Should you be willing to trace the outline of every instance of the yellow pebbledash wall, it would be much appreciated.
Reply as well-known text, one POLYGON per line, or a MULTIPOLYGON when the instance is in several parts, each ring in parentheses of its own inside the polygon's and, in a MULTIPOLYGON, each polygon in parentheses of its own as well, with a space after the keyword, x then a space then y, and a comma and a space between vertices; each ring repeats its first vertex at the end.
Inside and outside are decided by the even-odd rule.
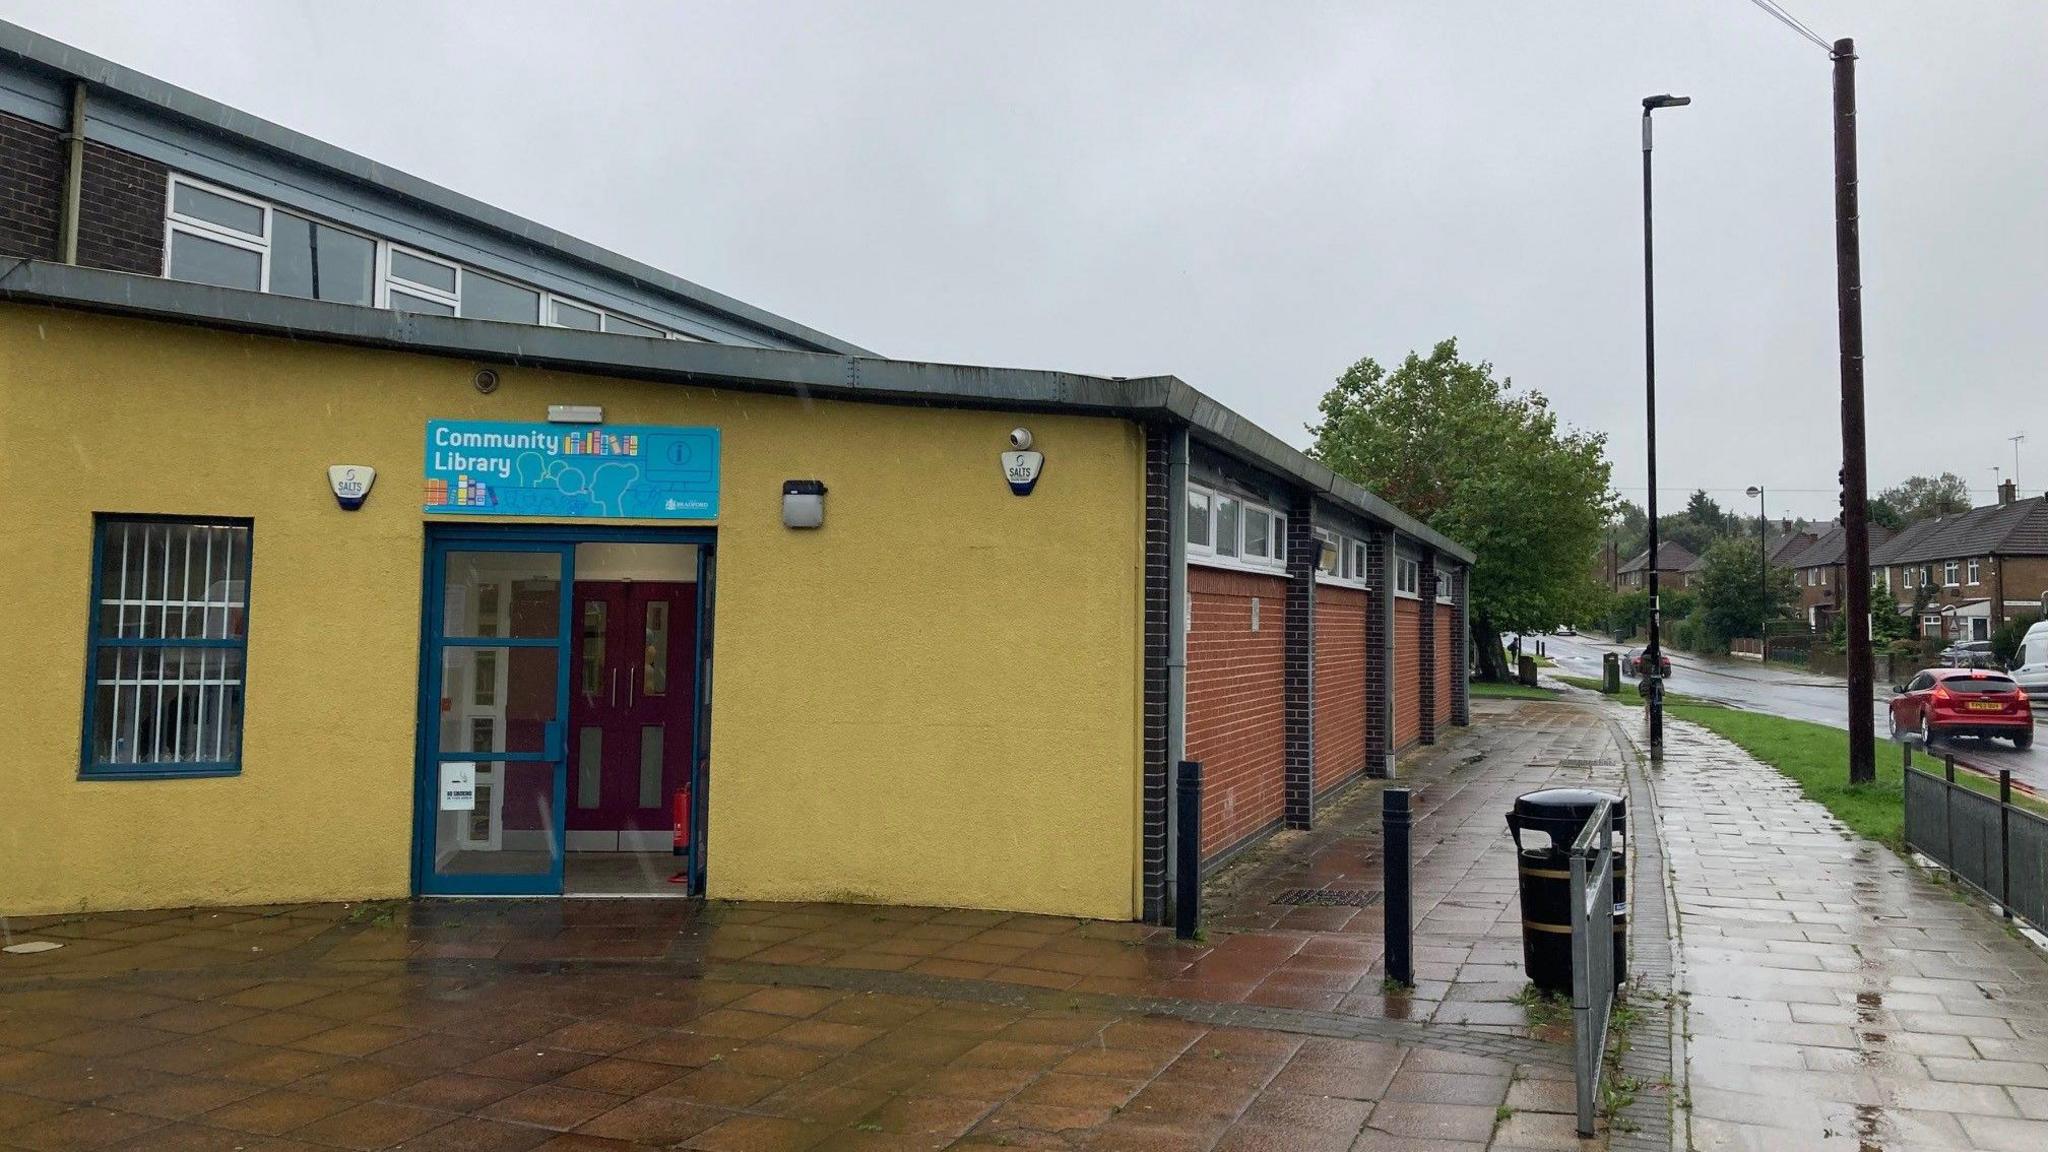
POLYGON ((710 897, 973 906, 1121 919, 1136 915, 1141 738, 1142 435, 1125 420, 811 401, 494 365, 504 380, 495 395, 477 393, 468 360, 279 339, 21 305, 0 305, 0 823, 0 913, 397 897, 409 892, 425 518, 420 507, 424 427, 429 418, 542 421, 548 403, 603 404, 608 422, 718 426, 724 433, 707 864, 710 897), (88 782, 78 779, 94 512, 253 517, 244 749, 238 777, 88 782), (1048 460, 1035 494, 1013 497, 997 466, 1008 429, 1028 425, 1048 460), (780 525, 780 484, 813 477, 829 485, 825 527, 804 533, 780 525), (377 485, 360 512, 338 510, 324 473, 335 462, 375 466, 377 485))

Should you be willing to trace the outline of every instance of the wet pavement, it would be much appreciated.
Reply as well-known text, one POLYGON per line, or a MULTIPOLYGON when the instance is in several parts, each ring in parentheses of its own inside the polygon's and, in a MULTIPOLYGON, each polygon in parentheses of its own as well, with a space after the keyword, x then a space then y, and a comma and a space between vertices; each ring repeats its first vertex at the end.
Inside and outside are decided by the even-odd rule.
POLYGON ((1668 723, 1665 756, 1652 775, 1678 921, 1678 991, 1682 999, 1691 1146, 1702 1149, 2028 1149, 2048 1148, 2048 959, 2001 925, 1985 908, 1932 879, 1882 846, 1854 836, 1781 775, 1696 725, 1668 723))
MULTIPOLYGON (((1402 763, 1415 790, 1416 989, 1383 988, 1377 784, 1361 786, 1320 812, 1315 832, 1283 834, 1221 872, 1209 885, 1207 939, 1184 945, 1151 926, 943 909, 638 901, 466 901, 117 913, 10 920, 10 939, 64 942, 57 951, 0 957, 0 1147, 15 1149, 730 1149, 992 1148, 1465 1150, 1602 1147, 1575 1139, 1564 1018, 1524 995, 1512 850, 1501 817, 1514 793, 1566 781, 1621 787, 1629 758, 1618 706, 1475 700, 1477 725, 1402 763)), ((1756 764, 1687 726, 1673 725, 1673 753, 1657 773, 1661 843, 1684 933, 1678 975, 1688 1087, 1640 1069, 1636 1113, 1676 1103, 1699 1148, 2048 1147, 2048 964, 1883 850, 1846 838, 1756 764)), ((1614 1147, 1663 1146, 1630 1122, 1613 1130, 1614 1147)), ((1639 832, 1650 781, 1633 772, 1639 832)))
MULTIPOLYGON (((1794 667, 1729 659, 1709 659, 1667 648, 1673 666, 1671 691, 1736 708, 1847 729, 1845 680, 1794 667)), ((2015 782, 2048 796, 2048 739, 2022 752, 2006 741, 1963 738, 1939 742, 1935 753, 1953 752, 1959 761, 1995 776, 2000 769, 2011 770, 2015 782)), ((1543 637, 1545 650, 1561 674, 1598 679, 1604 654, 1629 650, 1593 636, 1543 637)), ((1889 683, 1877 683, 1872 713, 1873 731, 1881 742, 1889 739, 1888 714, 1889 683)))
POLYGON ((943 909, 638 901, 464 901, 120 913, 11 920, 11 939, 64 942, 57 951, 0 957, 0 1147, 12 1149, 789 1149, 980 1148, 1477 1150, 1574 1147, 1570 1070, 1556 1013, 1522 1007, 1513 861, 1500 815, 1512 793, 1559 780, 1613 779, 1619 772, 1611 730, 1574 721, 1571 707, 1479 703, 1479 726, 1402 763, 1416 792, 1417 986, 1409 993, 1383 988, 1377 784, 1363 785, 1323 811, 1316 832, 1285 834, 1221 872, 1210 888, 1207 939, 1183 945, 1152 926, 943 909), (1272 903, 1289 890, 1315 890, 1329 907, 1272 903))

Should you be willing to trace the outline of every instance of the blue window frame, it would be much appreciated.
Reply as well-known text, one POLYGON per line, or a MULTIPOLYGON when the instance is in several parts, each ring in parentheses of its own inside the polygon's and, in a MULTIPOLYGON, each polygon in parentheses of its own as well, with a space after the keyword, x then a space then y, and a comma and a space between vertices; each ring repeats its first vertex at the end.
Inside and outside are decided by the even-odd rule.
POLYGON ((240 772, 252 525, 245 519, 99 515, 95 519, 81 776, 103 780, 232 775, 240 772))

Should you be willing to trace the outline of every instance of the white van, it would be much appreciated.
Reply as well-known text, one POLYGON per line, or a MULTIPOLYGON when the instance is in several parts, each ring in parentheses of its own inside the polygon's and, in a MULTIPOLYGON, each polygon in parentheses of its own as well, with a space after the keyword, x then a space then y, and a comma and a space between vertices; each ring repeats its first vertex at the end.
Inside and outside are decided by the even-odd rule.
POLYGON ((2013 677, 2030 696, 2048 695, 2048 619, 2031 625, 2024 636, 2011 669, 2013 677))

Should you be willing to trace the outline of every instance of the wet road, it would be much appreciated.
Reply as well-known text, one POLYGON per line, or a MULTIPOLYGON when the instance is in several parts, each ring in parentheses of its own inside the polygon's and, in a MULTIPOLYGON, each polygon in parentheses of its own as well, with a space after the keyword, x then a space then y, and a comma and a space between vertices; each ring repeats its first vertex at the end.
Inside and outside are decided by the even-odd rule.
MULTIPOLYGON (((1732 660, 1708 660, 1680 651, 1666 650, 1672 662, 1671 691, 1749 711, 1847 728, 1844 680, 1798 669, 1732 660)), ((2016 751, 2009 743, 1965 738, 1936 746, 1954 751, 1959 760, 1994 774, 2002 768, 2011 769, 2015 780, 2048 795, 2048 742, 2040 742, 2027 752, 2016 751)), ((1625 651, 1627 646, 1615 645, 1593 636, 1543 638, 1545 650, 1561 674, 1599 678, 1604 653, 1625 651)), ((1878 684, 1872 714, 1873 729, 1882 742, 1888 733, 1886 704, 1891 685, 1878 684)))

